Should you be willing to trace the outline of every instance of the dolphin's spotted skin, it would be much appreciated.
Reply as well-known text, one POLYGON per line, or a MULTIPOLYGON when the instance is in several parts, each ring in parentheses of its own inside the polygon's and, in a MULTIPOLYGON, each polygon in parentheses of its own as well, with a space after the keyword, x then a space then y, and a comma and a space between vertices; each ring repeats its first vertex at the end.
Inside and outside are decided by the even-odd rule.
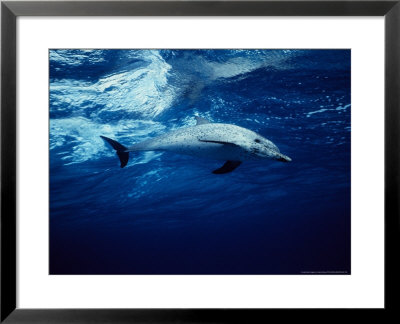
POLYGON ((265 154, 270 154, 272 159, 275 153, 279 153, 279 149, 270 141, 249 130, 238 126, 227 124, 210 123, 191 127, 180 129, 140 143, 128 147, 127 151, 155 151, 159 150, 164 151, 168 151, 200 157, 210 158, 217 160, 237 160, 242 161, 263 158, 255 153, 258 149, 260 151, 264 148, 268 148, 270 152, 266 150, 265 154), (262 144, 254 141, 258 139, 264 143, 262 144))
POLYGON ((258 134, 248 129, 230 124, 215 123, 211 123, 201 117, 196 117, 197 121, 197 125, 192 127, 183 128, 133 145, 126 148, 117 142, 102 136, 105 140, 113 146, 120 158, 122 167, 126 165, 127 159, 121 159, 121 155, 126 156, 126 152, 143 151, 167 151, 204 158, 227 161, 222 168, 213 171, 218 174, 230 172, 238 166, 242 161, 264 159, 272 159, 284 162, 288 162, 292 160, 281 153, 275 144, 258 134))

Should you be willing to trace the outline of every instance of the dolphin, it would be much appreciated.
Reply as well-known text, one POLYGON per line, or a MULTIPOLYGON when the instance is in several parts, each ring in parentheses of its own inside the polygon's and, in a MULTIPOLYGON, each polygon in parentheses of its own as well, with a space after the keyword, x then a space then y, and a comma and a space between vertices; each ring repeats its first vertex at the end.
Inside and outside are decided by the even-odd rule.
POLYGON ((103 136, 99 136, 104 140, 111 145, 116 152, 120 160, 121 169, 127 165, 129 157, 129 152, 144 151, 166 151, 198 157, 226 161, 223 166, 213 171, 214 174, 223 174, 231 172, 239 166, 243 161, 252 160, 270 159, 285 162, 290 162, 291 158, 281 153, 276 145, 269 140, 258 134, 248 129, 231 124, 219 123, 213 123, 201 117, 195 117, 197 122, 195 126, 179 129, 145 141, 126 147, 114 140, 103 136))

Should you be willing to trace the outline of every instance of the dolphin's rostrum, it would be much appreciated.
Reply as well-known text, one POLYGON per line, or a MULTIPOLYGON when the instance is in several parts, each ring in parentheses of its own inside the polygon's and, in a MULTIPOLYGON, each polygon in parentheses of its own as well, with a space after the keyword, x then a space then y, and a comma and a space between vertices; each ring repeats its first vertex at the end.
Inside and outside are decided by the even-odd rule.
POLYGON ((104 136, 100 136, 113 147, 119 157, 122 169, 128 162, 129 156, 129 152, 140 151, 167 151, 199 157, 212 159, 226 161, 222 167, 213 171, 214 174, 222 174, 230 172, 237 168, 242 162, 248 160, 271 159, 283 162, 287 162, 292 161, 288 156, 281 154, 277 146, 269 140, 254 132, 245 128, 230 124, 216 123, 212 123, 205 119, 200 117, 196 117, 197 125, 173 131, 151 139, 126 147, 116 141, 104 136))

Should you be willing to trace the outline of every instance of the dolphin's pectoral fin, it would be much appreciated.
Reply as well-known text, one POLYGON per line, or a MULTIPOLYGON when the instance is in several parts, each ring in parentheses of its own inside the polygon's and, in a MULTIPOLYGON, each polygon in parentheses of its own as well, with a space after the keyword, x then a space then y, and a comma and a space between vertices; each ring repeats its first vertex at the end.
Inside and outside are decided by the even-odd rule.
POLYGON ((206 119, 205 119, 201 117, 195 116, 197 124, 196 122, 196 125, 199 125, 211 123, 211 122, 206 119))
POLYGON ((217 174, 223 174, 231 172, 239 166, 242 162, 240 161, 227 161, 222 167, 213 171, 212 172, 212 173, 217 174))
POLYGON ((237 144, 231 142, 221 141, 213 140, 209 140, 197 139, 202 142, 213 143, 227 145, 233 145, 237 146, 237 144))

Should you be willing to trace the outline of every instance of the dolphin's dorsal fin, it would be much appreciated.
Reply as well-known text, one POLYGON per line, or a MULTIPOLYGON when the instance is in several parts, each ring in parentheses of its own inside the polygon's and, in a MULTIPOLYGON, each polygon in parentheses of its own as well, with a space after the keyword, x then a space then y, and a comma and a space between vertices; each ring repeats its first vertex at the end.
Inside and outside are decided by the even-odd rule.
POLYGON ((212 172, 212 173, 217 174, 223 174, 231 172, 239 166, 242 162, 240 161, 233 161, 227 160, 224 165, 220 168, 213 171, 212 172))
POLYGON ((204 118, 197 116, 195 116, 197 122, 196 125, 201 125, 211 123, 211 122, 204 118))

